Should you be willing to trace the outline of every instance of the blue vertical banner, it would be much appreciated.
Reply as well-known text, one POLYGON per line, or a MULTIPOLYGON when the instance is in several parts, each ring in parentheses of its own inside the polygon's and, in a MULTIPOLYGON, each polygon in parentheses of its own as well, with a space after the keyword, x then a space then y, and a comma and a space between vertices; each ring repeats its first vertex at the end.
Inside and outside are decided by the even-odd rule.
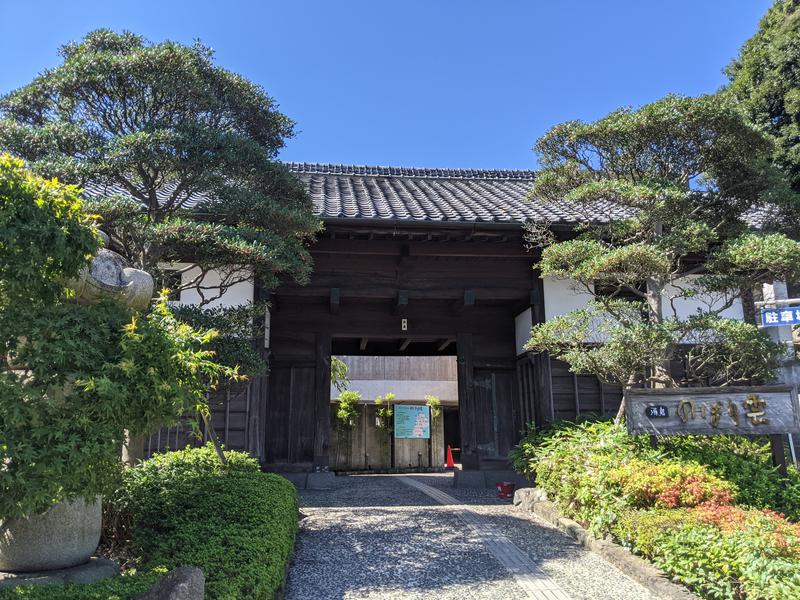
POLYGON ((761 309, 761 319, 763 327, 772 327, 785 326, 800 325, 800 307, 782 307, 780 308, 765 308, 761 309))
POLYGON ((393 407, 394 413, 394 434, 395 438, 415 439, 430 439, 430 412, 428 406, 395 404, 393 407))

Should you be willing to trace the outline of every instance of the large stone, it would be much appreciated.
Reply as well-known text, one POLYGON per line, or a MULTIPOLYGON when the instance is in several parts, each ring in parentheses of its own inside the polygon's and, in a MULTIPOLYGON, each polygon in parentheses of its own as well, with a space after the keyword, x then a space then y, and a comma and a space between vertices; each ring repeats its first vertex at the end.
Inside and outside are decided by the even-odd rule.
POLYGON ((43 514, 0 522, 0 571, 11 572, 28 572, 68 568, 87 562, 98 546, 102 525, 102 508, 100 498, 93 502, 87 502, 82 499, 57 504, 43 514))
POLYGON ((202 600, 204 596, 204 586, 205 580, 203 572, 198 567, 184 566, 172 570, 163 577, 146 593, 138 597, 137 600, 202 600))
POLYGON ((306 481, 306 488, 312 490, 325 490, 333 488, 336 483, 336 478, 333 472, 325 471, 327 472, 309 472, 306 481))
POLYGON ((146 272, 130 267, 123 257, 112 251, 105 249, 100 249, 87 269, 80 274, 77 280, 70 281, 69 285, 74 288, 79 302, 86 304, 92 304, 105 299, 115 299, 136 310, 142 310, 148 306, 152 297, 154 289, 154 281, 151 275, 146 272))
POLYGON ((29 572, 0 572, 0 589, 21 586, 76 583, 93 583, 120 574, 119 566, 111 560, 99 558, 91 558, 89 561, 77 566, 63 569, 29 572))
POLYGON ((308 477, 308 473, 304 472, 281 472, 280 475, 288 480, 293 483, 298 490, 306 489, 306 485, 308 477))

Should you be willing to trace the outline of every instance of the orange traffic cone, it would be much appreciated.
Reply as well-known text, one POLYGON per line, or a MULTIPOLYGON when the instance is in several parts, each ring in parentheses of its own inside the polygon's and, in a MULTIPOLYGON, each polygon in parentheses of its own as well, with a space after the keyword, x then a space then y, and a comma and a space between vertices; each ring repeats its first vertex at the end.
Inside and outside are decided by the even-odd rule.
POLYGON ((447 446, 446 457, 446 468, 451 469, 455 469, 455 464, 453 458, 452 450, 450 445, 447 446))

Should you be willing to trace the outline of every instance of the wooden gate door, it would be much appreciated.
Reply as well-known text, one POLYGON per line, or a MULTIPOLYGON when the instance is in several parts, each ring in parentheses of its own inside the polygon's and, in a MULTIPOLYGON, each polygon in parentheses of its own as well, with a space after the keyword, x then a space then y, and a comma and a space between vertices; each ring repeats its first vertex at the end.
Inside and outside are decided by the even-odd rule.
POLYGON ((512 407, 516 399, 515 380, 515 370, 513 366, 506 368, 496 366, 487 368, 475 368, 474 373, 474 380, 477 440, 478 453, 481 460, 505 461, 511 448, 517 440, 512 407))
POLYGON ((267 418, 265 426, 265 441, 266 463, 276 467, 283 463, 290 463, 295 467, 327 469, 329 460, 330 434, 330 335, 317 334, 313 346, 309 343, 308 354, 303 357, 293 356, 284 360, 277 356, 271 361, 269 377, 269 392, 267 400, 267 418))

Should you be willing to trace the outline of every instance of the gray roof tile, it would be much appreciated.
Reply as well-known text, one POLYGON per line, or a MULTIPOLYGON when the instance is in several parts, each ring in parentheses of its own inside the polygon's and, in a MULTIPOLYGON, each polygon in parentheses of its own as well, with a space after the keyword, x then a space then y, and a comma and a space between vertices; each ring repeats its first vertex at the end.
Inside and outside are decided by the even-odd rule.
MULTIPOLYGON (((530 220, 566 223, 575 223, 589 219, 600 221, 623 217, 626 212, 609 204, 598 205, 587 213, 566 202, 548 203, 529 199, 536 171, 527 170, 437 169, 342 165, 307 163, 284 163, 305 184, 313 201, 315 211, 323 220, 354 219, 477 223, 523 223, 530 220)), ((98 196, 113 193, 127 194, 122 187, 90 183, 84 187, 88 196, 98 196)), ((166 186, 159 199, 165 200, 174 187, 166 186)), ((193 197, 185 204, 192 205, 200 201, 202 197, 193 197)))
POLYGON ((289 169, 305 183, 313 200, 316 211, 325 220, 353 218, 411 221, 494 223, 522 223, 528 220, 573 223, 589 219, 601 221, 624 216, 624 212, 609 205, 598 205, 587 213, 565 202, 547 203, 531 200, 530 195, 536 171, 525 170, 435 169, 303 163, 286 163, 289 169))

